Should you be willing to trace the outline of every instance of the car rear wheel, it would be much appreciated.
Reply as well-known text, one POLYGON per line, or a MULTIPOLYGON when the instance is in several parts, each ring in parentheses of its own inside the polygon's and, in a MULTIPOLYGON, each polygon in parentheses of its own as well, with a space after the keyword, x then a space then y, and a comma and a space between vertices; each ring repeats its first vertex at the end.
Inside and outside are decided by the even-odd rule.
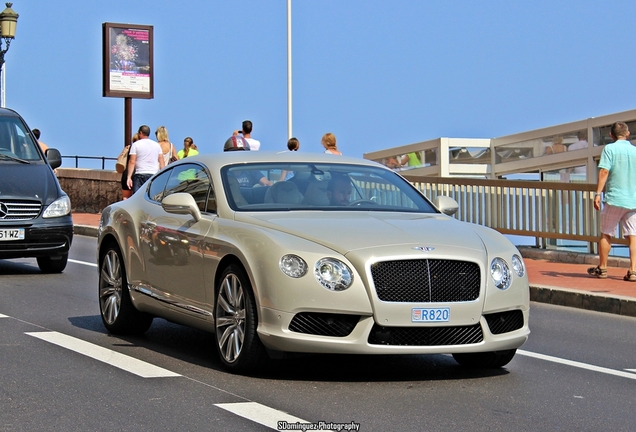
POLYGON ((65 268, 67 264, 68 258, 68 254, 63 255, 52 256, 42 257, 36 257, 38 266, 42 272, 47 273, 58 273, 62 272, 65 268))
POLYGON ((132 303, 128 289, 125 269, 121 253, 118 247, 114 245, 109 245, 103 254, 100 263, 99 294, 99 303, 102 320, 108 331, 115 334, 143 334, 152 324, 153 317, 137 310, 132 303))
POLYGON ((461 353, 453 354, 453 357, 460 365, 475 368, 499 368, 508 364, 512 359, 516 353, 516 349, 511 350, 475 353, 461 353))
POLYGON ((242 268, 235 264, 231 264, 225 270, 216 289, 215 316, 216 338, 216 347, 221 360, 226 368, 233 372, 247 372, 254 369, 260 364, 267 360, 267 354, 264 347, 257 334, 257 324, 258 320, 254 296, 249 282, 242 268))

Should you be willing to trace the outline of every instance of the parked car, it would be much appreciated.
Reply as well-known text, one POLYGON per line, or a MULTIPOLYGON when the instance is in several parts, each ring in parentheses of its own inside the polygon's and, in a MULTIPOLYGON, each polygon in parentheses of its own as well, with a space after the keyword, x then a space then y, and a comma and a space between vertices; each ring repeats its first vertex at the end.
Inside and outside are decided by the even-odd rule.
POLYGON ((257 368, 272 353, 426 354, 449 353, 463 366, 500 367, 508 363, 528 337, 529 286, 523 261, 516 247, 502 235, 486 227, 461 222, 451 216, 459 207, 453 199, 441 195, 432 203, 399 174, 375 162, 323 154, 244 152, 194 156, 169 165, 148 181, 132 198, 107 206, 101 216, 98 240, 99 304, 103 323, 110 333, 144 333, 150 326, 154 316, 215 333, 215 348, 226 369, 243 373, 257 368), (275 183, 270 187, 258 186, 263 175, 275 183))
POLYGON ((66 266, 73 235, 73 224, 71 216, 71 203, 69 197, 62 190, 53 170, 61 165, 61 156, 58 150, 50 148, 44 154, 33 134, 19 114, 13 110, 0 108, 0 259, 36 257, 39 268, 46 273, 55 273, 62 272, 66 266))

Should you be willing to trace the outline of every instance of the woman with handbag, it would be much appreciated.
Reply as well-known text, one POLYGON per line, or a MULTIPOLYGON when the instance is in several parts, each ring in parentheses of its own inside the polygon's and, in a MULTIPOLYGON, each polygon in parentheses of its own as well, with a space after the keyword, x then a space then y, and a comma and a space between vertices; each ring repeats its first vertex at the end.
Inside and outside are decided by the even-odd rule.
POLYGON ((170 163, 178 160, 177 154, 176 150, 172 144, 169 139, 168 132, 165 126, 159 126, 155 133, 157 140, 161 147, 164 160, 166 166, 170 163))
MULTIPOLYGON (((124 147, 124 151, 126 155, 124 168, 122 172, 121 182, 122 192, 122 199, 124 200, 132 196, 132 189, 128 187, 127 182, 129 155, 130 145, 124 147)), ((136 132, 131 139, 131 143, 136 142, 139 138, 136 132)), ((117 165, 121 162, 118 160, 117 165)))

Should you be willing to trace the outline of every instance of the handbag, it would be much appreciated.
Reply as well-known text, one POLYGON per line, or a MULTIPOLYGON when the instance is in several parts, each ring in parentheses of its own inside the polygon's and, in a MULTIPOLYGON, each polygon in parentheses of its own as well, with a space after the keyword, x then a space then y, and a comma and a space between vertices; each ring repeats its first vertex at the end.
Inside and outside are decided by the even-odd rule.
POLYGON ((170 163, 175 162, 179 160, 178 157, 174 156, 173 149, 173 144, 171 143, 170 142, 171 146, 170 152, 171 156, 169 162, 170 163))
POLYGON ((127 161, 130 148, 130 145, 124 147, 124 148, 118 157, 115 166, 117 174, 118 173, 123 173, 125 170, 127 166, 127 161))

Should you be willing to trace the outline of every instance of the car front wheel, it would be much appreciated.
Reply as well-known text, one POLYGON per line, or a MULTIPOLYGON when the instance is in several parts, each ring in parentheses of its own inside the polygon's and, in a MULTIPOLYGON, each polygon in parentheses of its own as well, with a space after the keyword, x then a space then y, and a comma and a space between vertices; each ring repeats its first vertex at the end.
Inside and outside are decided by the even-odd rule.
POLYGON ((114 245, 109 245, 103 254, 100 261, 99 296, 99 304, 102 321, 109 332, 116 334, 143 334, 152 324, 153 317, 137 310, 132 303, 128 290, 125 270, 121 253, 118 247, 114 245))
POLYGON ((215 316, 216 338, 216 347, 221 360, 226 368, 233 372, 247 372, 253 370, 267 359, 267 355, 257 333, 257 324, 258 320, 254 296, 249 282, 242 268, 235 264, 231 264, 225 270, 216 289, 215 316))
POLYGON ((67 264, 68 258, 68 254, 63 254, 65 255, 61 255, 50 257, 51 256, 41 257, 36 257, 38 266, 42 272, 47 273, 61 273, 65 268, 67 264))
POLYGON ((499 368, 508 364, 512 359, 516 353, 516 349, 490 352, 470 353, 459 353, 453 354, 453 357, 460 365, 475 368, 499 368))

